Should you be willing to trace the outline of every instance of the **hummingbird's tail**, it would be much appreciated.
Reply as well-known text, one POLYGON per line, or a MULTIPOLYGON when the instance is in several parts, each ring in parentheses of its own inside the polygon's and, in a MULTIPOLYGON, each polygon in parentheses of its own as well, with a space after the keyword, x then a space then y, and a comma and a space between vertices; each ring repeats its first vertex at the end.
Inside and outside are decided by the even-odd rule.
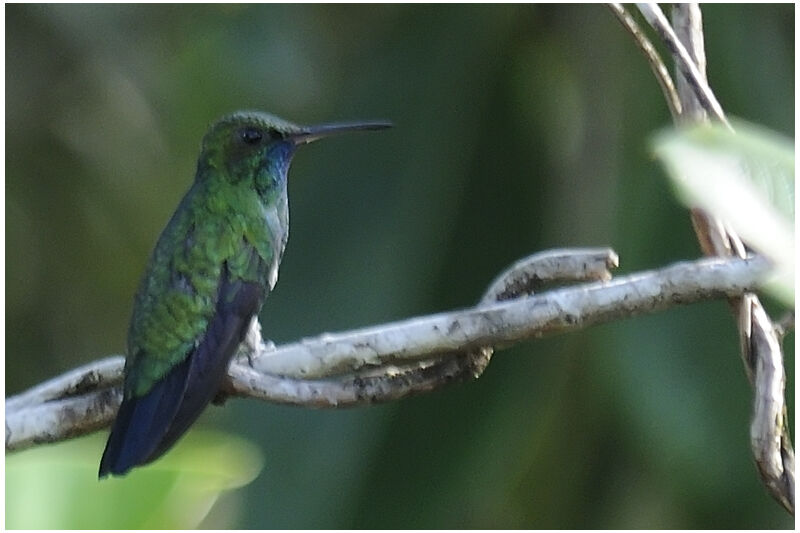
POLYGON ((109 474, 123 475, 133 467, 151 462, 165 453, 189 428, 219 391, 231 358, 244 338, 253 316, 257 313, 266 296, 266 291, 260 284, 240 281, 229 281, 226 274, 222 279, 215 315, 209 323, 204 336, 181 363, 172 369, 143 396, 126 398, 122 402, 101 461, 99 472, 101 478, 109 474))
POLYGON ((150 457, 163 438, 178 410, 188 382, 187 378, 191 360, 188 358, 173 369, 145 395, 124 399, 120 407, 102 457, 99 470, 99 478, 109 475, 123 475, 133 467, 151 461, 150 457))

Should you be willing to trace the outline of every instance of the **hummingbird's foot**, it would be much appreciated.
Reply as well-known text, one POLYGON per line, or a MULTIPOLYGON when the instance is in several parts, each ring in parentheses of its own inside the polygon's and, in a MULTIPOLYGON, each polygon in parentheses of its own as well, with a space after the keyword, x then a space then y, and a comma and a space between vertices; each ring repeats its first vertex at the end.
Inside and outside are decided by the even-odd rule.
POLYGON ((255 361, 262 353, 271 351, 275 349, 275 344, 271 341, 262 337, 260 324, 257 317, 253 317, 244 339, 240 345, 237 355, 237 359, 247 358, 248 364, 251 368, 255 368, 255 361))

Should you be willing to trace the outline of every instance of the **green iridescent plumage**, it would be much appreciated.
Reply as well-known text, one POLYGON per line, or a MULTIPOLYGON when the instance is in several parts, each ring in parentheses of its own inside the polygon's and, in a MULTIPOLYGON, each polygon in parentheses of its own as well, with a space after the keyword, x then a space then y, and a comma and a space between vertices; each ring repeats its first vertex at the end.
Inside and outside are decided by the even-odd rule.
POLYGON ((288 237, 288 204, 285 179, 295 147, 335 132, 388 127, 385 123, 336 124, 311 127, 298 126, 260 112, 238 112, 216 121, 204 138, 194 182, 158 240, 136 296, 128 337, 123 401, 101 461, 100 475, 125 473, 132 467, 152 461, 165 452, 188 428, 219 389, 229 361, 277 279, 278 266, 288 237))
POLYGON ((215 310, 218 287, 222 266, 227 264, 231 278, 268 285, 267 276, 269 265, 282 254, 288 221, 284 216, 280 227, 271 229, 265 222, 265 212, 269 205, 276 206, 280 198, 262 198, 254 187, 245 180, 237 180, 223 168, 208 163, 198 174, 198 178, 160 238, 137 296, 129 336, 129 375, 126 384, 133 395, 142 395, 177 362, 183 359, 205 329, 215 310), (139 357, 142 353, 152 356, 146 359, 139 357), (277 229, 283 236, 273 234, 277 229))

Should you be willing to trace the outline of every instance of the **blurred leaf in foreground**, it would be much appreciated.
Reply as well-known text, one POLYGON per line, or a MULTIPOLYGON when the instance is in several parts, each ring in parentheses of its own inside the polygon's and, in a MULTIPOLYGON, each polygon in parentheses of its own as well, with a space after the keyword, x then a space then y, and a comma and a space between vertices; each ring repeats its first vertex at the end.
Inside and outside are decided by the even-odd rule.
POLYGON ((103 433, 52 445, 39 447, 6 456, 6 527, 10 529, 183 529, 197 527, 207 515, 222 491, 238 488, 251 482, 261 470, 263 461, 259 450, 248 442, 227 434, 195 430, 178 444, 176 448, 161 460, 121 478, 97 479, 98 460, 105 441, 103 433))
POLYGON ((780 300, 790 306, 794 306, 794 152, 793 141, 758 126, 737 121, 733 124, 735 133, 720 125, 707 125, 669 130, 656 135, 652 144, 656 155, 663 163, 681 201, 689 207, 700 207, 721 219, 737 233, 746 244, 773 261, 775 265, 775 276, 766 287, 780 300))

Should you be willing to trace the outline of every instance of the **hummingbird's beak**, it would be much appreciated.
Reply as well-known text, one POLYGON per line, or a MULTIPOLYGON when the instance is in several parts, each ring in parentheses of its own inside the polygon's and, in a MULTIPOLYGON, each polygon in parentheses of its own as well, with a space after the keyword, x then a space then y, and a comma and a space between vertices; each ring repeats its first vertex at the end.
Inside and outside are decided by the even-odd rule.
POLYGON ((387 121, 369 121, 367 122, 343 123, 325 124, 306 127, 300 132, 290 136, 295 145, 307 144, 322 138, 341 133, 364 130, 380 130, 392 127, 392 123, 387 121))

